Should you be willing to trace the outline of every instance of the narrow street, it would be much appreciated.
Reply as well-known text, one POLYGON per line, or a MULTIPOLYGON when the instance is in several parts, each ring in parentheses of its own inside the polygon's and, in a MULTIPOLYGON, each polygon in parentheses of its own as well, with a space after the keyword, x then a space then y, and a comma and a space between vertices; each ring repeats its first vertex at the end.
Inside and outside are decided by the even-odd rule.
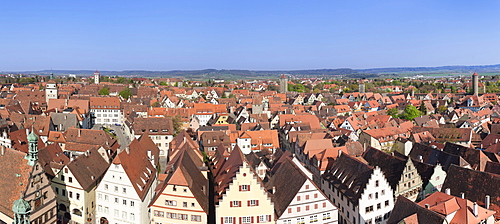
MULTIPOLYGON (((119 150, 126 148, 130 143, 132 141, 124 133, 124 131, 123 126, 109 125, 111 126, 106 125, 106 127, 107 127, 115 133, 119 144, 120 144, 119 150)), ((103 125, 97 124, 95 125, 94 125, 92 129, 95 130, 102 130, 103 125)))

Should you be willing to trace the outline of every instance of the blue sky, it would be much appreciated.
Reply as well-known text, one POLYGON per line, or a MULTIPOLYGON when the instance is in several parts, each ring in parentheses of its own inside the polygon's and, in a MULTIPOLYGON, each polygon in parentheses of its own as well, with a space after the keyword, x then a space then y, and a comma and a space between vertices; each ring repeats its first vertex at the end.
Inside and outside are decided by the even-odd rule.
POLYGON ((361 68, 417 66, 500 64, 500 1, 432 0, 415 0, 291 1, 261 1, 257 0, 249 1, 126 1, 44 1, 34 0, 30 1, 2 1, 0 17, 0 71, 20 71, 50 69, 149 70, 202 69, 208 68, 265 70, 337 68, 361 68))

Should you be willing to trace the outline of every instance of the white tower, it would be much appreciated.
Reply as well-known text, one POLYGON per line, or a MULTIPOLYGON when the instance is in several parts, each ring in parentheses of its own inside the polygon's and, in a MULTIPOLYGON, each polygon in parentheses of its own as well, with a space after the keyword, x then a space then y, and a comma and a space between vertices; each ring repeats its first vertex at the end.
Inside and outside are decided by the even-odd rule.
POLYGON ((45 92, 46 90, 45 96, 46 94, 46 102, 48 103, 50 99, 56 99, 58 98, 58 94, 57 85, 55 82, 55 81, 50 80, 52 81, 47 82, 45 92))
POLYGON ((94 78, 95 84, 99 84, 100 77, 100 73, 96 70, 94 73, 94 78))

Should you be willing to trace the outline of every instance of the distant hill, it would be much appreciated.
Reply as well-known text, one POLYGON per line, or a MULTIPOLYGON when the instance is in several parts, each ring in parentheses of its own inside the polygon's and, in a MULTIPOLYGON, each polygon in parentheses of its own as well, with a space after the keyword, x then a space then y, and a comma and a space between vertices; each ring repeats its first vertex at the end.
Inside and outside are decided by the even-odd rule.
POLYGON ((491 65, 471 66, 451 66, 429 67, 406 67, 384 68, 362 69, 356 71, 374 74, 400 73, 457 73, 480 72, 500 72, 500 63, 495 65, 491 65))
MULTIPOLYGON (((292 70, 276 70, 272 71, 256 70, 231 70, 219 69, 187 70, 157 71, 136 70, 116 71, 100 71, 101 75, 110 76, 139 77, 147 77, 151 78, 166 77, 178 77, 188 79, 206 80, 209 79, 274 79, 283 74, 288 74, 297 77, 304 77, 308 76, 317 77, 323 77, 327 78, 333 76, 337 76, 340 78, 374 78, 383 76, 386 77, 412 74, 469 73, 476 72, 485 73, 500 72, 500 64, 494 65, 468 66, 451 66, 429 67, 406 67, 384 68, 360 69, 355 70, 350 68, 328 69, 292 70)), ((73 74, 79 76, 92 76, 95 70, 43 70, 41 71, 10 72, 16 74, 49 75, 51 73, 58 75, 64 75, 73 74)))

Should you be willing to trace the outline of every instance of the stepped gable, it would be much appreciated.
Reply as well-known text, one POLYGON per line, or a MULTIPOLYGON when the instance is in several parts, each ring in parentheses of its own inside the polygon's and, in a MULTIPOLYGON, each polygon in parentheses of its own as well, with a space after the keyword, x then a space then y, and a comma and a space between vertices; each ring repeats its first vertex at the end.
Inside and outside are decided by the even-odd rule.
POLYGON ((222 197, 225 192, 231 183, 232 183, 233 179, 239 171, 241 166, 243 166, 245 162, 245 158, 243 154, 238 146, 236 146, 229 157, 222 165, 219 169, 215 171, 214 183, 215 185, 215 201, 218 202, 222 197))
POLYGON ((393 156, 372 147, 368 147, 363 154, 363 158, 372 166, 378 166, 382 170, 392 189, 395 191, 405 167, 406 167, 407 160, 393 156))
POLYGON ((323 178, 327 181, 334 184, 336 188, 344 192, 347 197, 352 198, 351 202, 357 203, 363 192, 368 181, 373 173, 374 167, 368 165, 364 163, 356 158, 349 156, 344 153, 332 163, 332 167, 323 174, 323 178))

